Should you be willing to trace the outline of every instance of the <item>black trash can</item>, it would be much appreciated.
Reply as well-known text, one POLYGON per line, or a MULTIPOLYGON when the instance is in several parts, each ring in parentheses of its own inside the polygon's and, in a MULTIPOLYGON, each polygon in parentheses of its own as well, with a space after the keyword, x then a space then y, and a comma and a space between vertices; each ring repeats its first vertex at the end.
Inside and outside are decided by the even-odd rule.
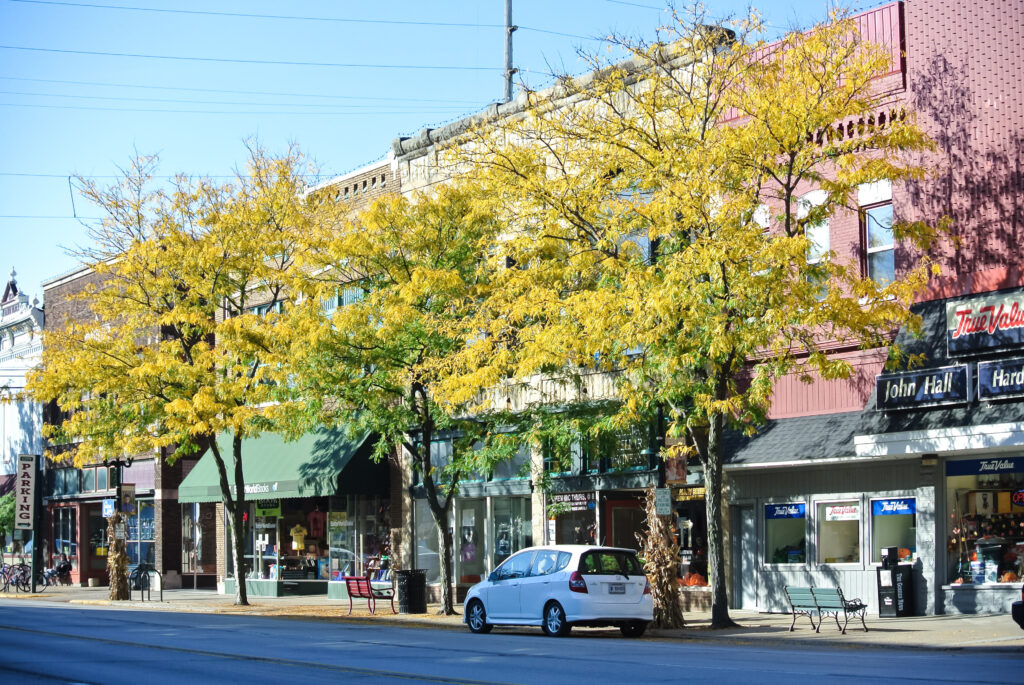
POLYGON ((396 570, 399 613, 404 614, 422 614, 427 612, 426 591, 426 571, 422 569, 396 570))

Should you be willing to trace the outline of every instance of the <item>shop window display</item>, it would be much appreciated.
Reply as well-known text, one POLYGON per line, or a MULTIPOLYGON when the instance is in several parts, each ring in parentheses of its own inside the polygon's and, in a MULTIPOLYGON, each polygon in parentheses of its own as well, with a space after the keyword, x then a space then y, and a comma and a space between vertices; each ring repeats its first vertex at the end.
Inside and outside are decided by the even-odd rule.
POLYGON ((856 501, 817 503, 817 562, 827 564, 860 563, 860 538, 861 504, 856 501))
POLYGON ((491 499, 492 505, 492 523, 494 539, 493 552, 491 568, 495 568, 513 553, 531 545, 532 541, 531 504, 529 497, 496 497, 491 499))
POLYGON ((78 568, 78 550, 77 521, 78 511, 76 507, 61 507, 53 510, 53 534, 54 546, 52 552, 55 558, 60 555, 66 555, 76 569, 78 568))
POLYGON ((1024 458, 947 462, 947 570, 949 582, 956 584, 1018 583, 1024 575, 1024 458))
POLYGON ((872 563, 881 563, 881 549, 895 547, 898 551, 899 562, 913 562, 916 557, 916 498, 896 498, 871 501, 871 533, 872 563))
POLYGON ((191 503, 182 505, 182 574, 212 574, 216 572, 216 557, 215 553, 216 541, 215 519, 216 503, 191 503))
POLYGON ((425 570, 427 583, 440 583, 440 569, 438 549, 438 537, 435 523, 426 500, 419 499, 415 500, 414 511, 415 538, 416 542, 415 557, 416 568, 425 570))
POLYGON ((459 525, 456 529, 457 535, 457 576, 459 584, 472 584, 480 581, 486 574, 485 535, 485 525, 487 513, 485 499, 462 499, 457 501, 457 516, 459 525))
POLYGON ((806 562, 806 503, 801 503, 765 504, 765 562, 771 564, 802 564, 806 562))
POLYGON ((136 500, 136 513, 127 516, 128 538, 126 542, 126 552, 130 565, 136 565, 140 563, 153 564, 155 559, 155 530, 154 505, 152 500, 136 500))

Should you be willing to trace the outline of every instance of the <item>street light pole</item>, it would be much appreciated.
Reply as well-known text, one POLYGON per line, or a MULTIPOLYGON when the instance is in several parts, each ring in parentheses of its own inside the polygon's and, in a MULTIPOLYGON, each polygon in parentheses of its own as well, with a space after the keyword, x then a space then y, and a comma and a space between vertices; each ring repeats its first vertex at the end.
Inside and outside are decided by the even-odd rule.
POLYGON ((110 584, 110 600, 125 600, 130 598, 130 590, 128 585, 127 570, 126 527, 122 528, 124 517, 122 510, 123 504, 123 471, 126 466, 130 467, 133 461, 132 457, 126 458, 104 458, 104 463, 115 467, 116 481, 115 485, 116 495, 115 507, 108 529, 108 569, 110 584))

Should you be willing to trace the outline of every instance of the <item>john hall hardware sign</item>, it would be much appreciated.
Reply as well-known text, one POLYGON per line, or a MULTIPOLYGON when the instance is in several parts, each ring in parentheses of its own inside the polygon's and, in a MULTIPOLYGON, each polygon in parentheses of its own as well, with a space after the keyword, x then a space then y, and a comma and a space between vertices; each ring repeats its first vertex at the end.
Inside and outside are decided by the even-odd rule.
POLYGON ((931 406, 966 403, 968 399, 968 368, 965 364, 895 374, 881 375, 876 378, 876 389, 877 407, 882 410, 908 409, 931 406))

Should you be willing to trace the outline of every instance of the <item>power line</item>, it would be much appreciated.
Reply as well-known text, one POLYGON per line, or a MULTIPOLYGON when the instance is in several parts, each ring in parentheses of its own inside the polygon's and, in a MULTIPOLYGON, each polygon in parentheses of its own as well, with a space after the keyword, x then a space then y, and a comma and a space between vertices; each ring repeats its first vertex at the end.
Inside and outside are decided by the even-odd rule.
POLYGON ((377 115, 427 114, 437 112, 429 109, 417 110, 411 109, 401 110, 317 111, 259 110, 213 110, 179 109, 131 108, 103 107, 70 105, 51 105, 41 104, 0 102, 0 107, 12 107, 67 110, 121 112, 154 113, 216 114, 233 115, 302 115, 325 116, 358 115, 358 116, 377 115))
MULTIPOLYGON (((366 19, 293 15, 277 15, 233 12, 137 7, 88 3, 65 2, 53 0, 10 0, 26 4, 66 6, 71 7, 171 14, 192 15, 281 20, 307 21, 362 24, 399 25, 456 28, 504 28, 504 24, 492 24, 398 20, 366 19)), ((526 26, 518 26, 520 30, 532 31, 541 33, 585 40, 600 40, 602 39, 526 26)))
MULTIPOLYGON (((662 11, 666 9, 665 5, 660 7, 621 0, 604 0, 609 3, 648 9, 662 11)), ((14 0, 17 1, 34 1, 32 0, 14 0)))
POLYGON ((126 53, 46 48, 0 45, 0 49, 36 52, 99 56, 123 57, 178 61, 227 63, 292 66, 307 66, 341 68, 385 69, 403 70, 447 70, 470 71, 502 71, 501 67, 491 67, 460 65, 402 65, 388 64, 313 62, 280 60, 269 60, 163 55, 156 55, 137 53, 126 53))
POLYGON ((85 8, 188 15, 196 15, 283 20, 333 22, 340 23, 398 25, 467 28, 504 28, 504 24, 481 24, 475 23, 369 19, 263 14, 215 11, 139 7, 88 3, 67 2, 52 0, 10 0, 26 4, 49 5, 85 8))
POLYGON ((0 80, 8 80, 41 83, 147 89, 229 94, 261 95, 352 100, 439 103, 464 104, 478 104, 471 100, 443 99, 433 99, 367 96, 318 94, 275 91, 262 91, 166 86, 147 84, 132 84, 108 82, 47 79, 40 79, 6 76, 0 76, 0 80))
POLYGON ((101 220, 103 217, 86 217, 68 216, 46 215, 0 215, 0 219, 36 220, 101 220))
MULTIPOLYGON (((136 102, 150 102, 192 104, 279 106, 310 107, 342 107, 346 109, 363 110, 380 106, 380 104, 354 105, 340 105, 336 103, 303 103, 289 102, 283 103, 240 101, 200 100, 159 98, 142 98, 69 94, 41 93, 21 91, 10 91, 0 90, 0 95, 15 95, 37 97, 62 98, 136 102)), ((446 107, 434 106, 428 111, 447 110, 464 110, 464 107, 446 107)), ((422 112, 424 109, 409 109, 410 112, 422 112)), ((32 103, 25 103, 28 107, 32 103)))

